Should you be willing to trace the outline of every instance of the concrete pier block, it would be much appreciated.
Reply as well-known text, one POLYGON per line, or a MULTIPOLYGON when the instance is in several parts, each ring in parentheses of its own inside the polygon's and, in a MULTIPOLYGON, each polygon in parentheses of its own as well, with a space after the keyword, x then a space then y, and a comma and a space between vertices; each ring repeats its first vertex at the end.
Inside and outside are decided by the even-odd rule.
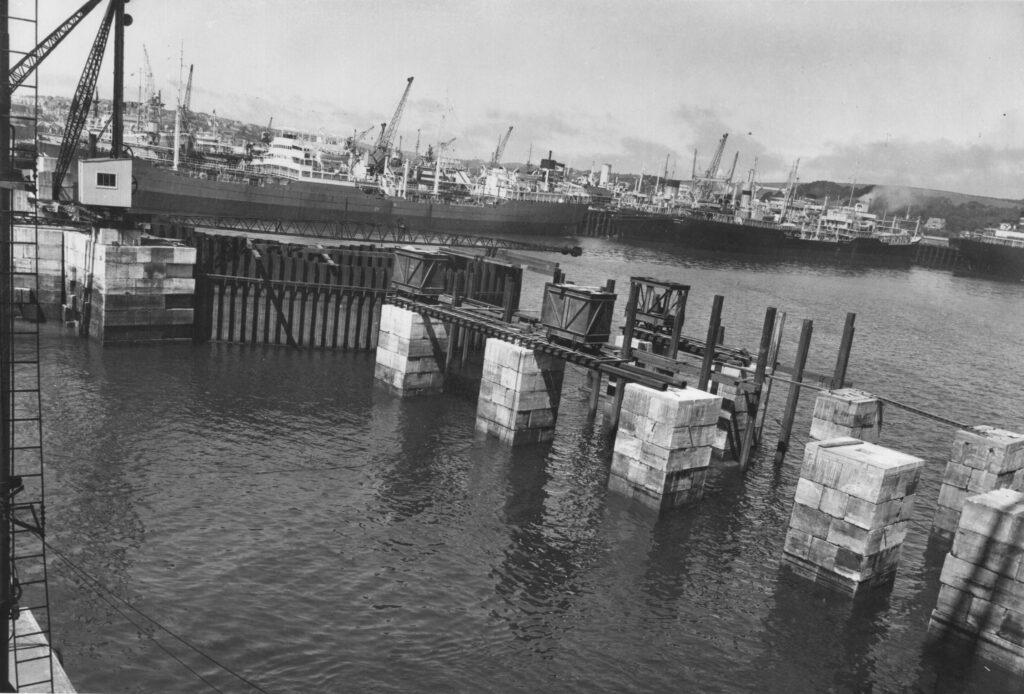
POLYGON ((929 623, 929 637, 950 637, 962 641, 978 656, 1024 675, 1024 494, 1005 487, 969 497, 964 504, 951 549, 946 557, 940 579, 940 592, 929 623))
POLYGON ((713 368, 717 374, 734 379, 731 383, 725 382, 714 382, 714 393, 722 397, 722 407, 719 418, 722 425, 719 429, 713 447, 713 454, 718 458, 724 460, 733 458, 729 444, 730 431, 734 424, 740 441, 734 441, 734 445, 739 449, 749 418, 746 401, 739 384, 752 370, 748 367, 723 364, 717 364, 713 368))
POLYGON ((701 499, 716 435, 721 402, 720 397, 692 388, 671 388, 661 391, 634 383, 625 386, 609 481, 610 489, 660 510, 678 507, 701 499))
POLYGON ((850 437, 843 437, 826 441, 809 443, 806 447, 788 532, 785 541, 784 558, 797 573, 854 596, 861 590, 890 582, 895 576, 901 547, 911 515, 923 460, 919 458, 850 437))
MULTIPOLYGON (((427 319, 414 311, 384 303, 381 309, 374 375, 376 380, 384 384, 397 394, 404 397, 442 392, 444 384, 443 362, 439 364, 425 323, 427 319)), ((447 331, 441 322, 431 322, 440 351, 446 353, 448 348, 447 331)))
POLYGON ((948 539, 956 532, 965 500, 969 497, 996 489, 1005 488, 1024 491, 1024 435, 988 426, 979 426, 956 432, 940 489, 936 513, 933 523, 933 531, 948 539))
POLYGON ((477 430, 498 436, 502 441, 514 446, 551 440, 554 434, 564 375, 565 362, 552 356, 494 338, 489 338, 486 342, 476 421, 477 430))
POLYGON ((877 443, 882 425, 882 403, 870 394, 856 389, 847 388, 820 393, 816 399, 810 433, 811 439, 826 440, 845 436, 857 438, 865 442, 877 443))
POLYGON ((64 276, 67 284, 54 297, 67 296, 70 315, 60 315, 63 320, 88 321, 89 336, 105 343, 135 341, 191 339, 193 335, 195 281, 192 276, 196 255, 195 249, 172 246, 140 246, 137 232, 129 231, 102 230, 94 250, 91 236, 70 230, 63 233, 64 276), (181 261, 171 274, 163 262, 153 262, 159 258, 177 258, 181 261), (88 315, 83 311, 88 304, 88 315))

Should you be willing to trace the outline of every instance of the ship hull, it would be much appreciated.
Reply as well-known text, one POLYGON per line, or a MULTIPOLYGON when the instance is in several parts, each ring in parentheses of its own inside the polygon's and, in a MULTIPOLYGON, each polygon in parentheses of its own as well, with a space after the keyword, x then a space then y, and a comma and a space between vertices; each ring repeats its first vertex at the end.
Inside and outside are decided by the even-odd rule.
POLYGON ((781 258, 814 258, 902 264, 912 262, 917 243, 889 244, 875 238, 862 237, 838 240, 797 238, 784 227, 754 222, 745 223, 693 216, 628 215, 617 218, 615 227, 617 234, 624 239, 665 242, 683 248, 704 251, 713 251, 781 258))
POLYGON ((1024 280, 1024 247, 1002 245, 966 238, 950 239, 950 244, 958 250, 960 260, 957 270, 958 274, 966 274, 1018 281, 1024 280))
POLYGON ((356 186, 323 184, 300 181, 277 182, 256 178, 249 183, 198 178, 136 159, 131 213, 138 216, 183 215, 211 216, 307 222, 329 222, 382 225, 399 225, 413 232, 488 235, 563 235, 579 233, 587 208, 585 204, 520 201, 504 201, 489 206, 387 198, 377 191, 368 191, 356 186))

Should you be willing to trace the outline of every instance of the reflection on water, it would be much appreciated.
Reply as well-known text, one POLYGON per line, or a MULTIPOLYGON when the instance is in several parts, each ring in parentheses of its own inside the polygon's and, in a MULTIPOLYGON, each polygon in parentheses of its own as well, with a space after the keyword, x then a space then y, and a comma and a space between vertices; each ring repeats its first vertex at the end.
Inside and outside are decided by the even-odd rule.
MULTIPOLYGON (((50 540, 103 584, 269 691, 662 691, 685 688, 707 691, 1016 691, 1016 680, 937 650, 924 639, 945 550, 927 533, 953 429, 888 407, 883 442, 928 460, 896 582, 888 593, 854 602, 807 585, 779 563, 813 399, 802 398, 792 450, 782 468, 760 460, 744 475, 731 464, 716 464, 701 503, 660 517, 606 490, 612 448, 600 420, 589 421, 582 372, 569 368, 554 442, 512 450, 475 432, 472 393, 402 400, 373 385, 373 355, 190 344, 103 348, 52 331, 44 336, 44 411, 47 439, 50 540)), ((816 321, 810 368, 830 372, 847 310, 858 314, 850 377, 855 385, 956 419, 1024 430, 1020 342, 1024 288, 914 268, 838 267, 695 255, 672 249, 587 239, 582 258, 559 258, 570 280, 596 286, 614 278, 622 299, 633 274, 692 285, 686 332, 703 337, 714 294, 723 294, 727 343, 755 347, 767 305, 789 314, 781 360, 792 360, 800 319, 816 321)), ((84 691, 197 691, 197 679, 177 658, 224 692, 245 687, 136 616, 134 622, 54 560, 52 597, 56 639, 73 680, 84 691)), ((538 309, 544 277, 529 275, 523 305, 538 309)), ((766 424, 766 451, 779 427, 771 416, 766 424)), ((772 402, 782 403, 786 388, 776 388, 772 402)))

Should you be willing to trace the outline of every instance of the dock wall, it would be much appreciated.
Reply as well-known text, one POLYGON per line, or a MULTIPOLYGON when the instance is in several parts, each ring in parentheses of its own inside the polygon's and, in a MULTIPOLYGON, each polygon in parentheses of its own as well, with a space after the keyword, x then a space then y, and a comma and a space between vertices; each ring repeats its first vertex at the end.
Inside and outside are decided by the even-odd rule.
POLYGON ((95 235, 67 232, 64 238, 65 294, 67 298, 67 318, 80 323, 85 334, 105 343, 175 339, 191 339, 193 332, 195 282, 193 278, 196 249, 180 246, 138 245, 139 235, 121 233, 113 230, 101 230, 95 235))

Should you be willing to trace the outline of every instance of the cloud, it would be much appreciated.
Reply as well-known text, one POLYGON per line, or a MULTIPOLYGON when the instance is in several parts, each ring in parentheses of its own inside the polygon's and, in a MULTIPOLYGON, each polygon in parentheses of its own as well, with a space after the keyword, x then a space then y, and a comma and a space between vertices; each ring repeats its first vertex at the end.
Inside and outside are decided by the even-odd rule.
POLYGON ((902 185, 986 196, 1018 199, 1024 197, 1024 148, 997 149, 989 145, 960 145, 947 140, 919 142, 904 140, 891 140, 852 144, 833 144, 828 151, 808 159, 804 171, 813 172, 814 179, 802 177, 804 181, 822 179, 893 185, 902 185))

